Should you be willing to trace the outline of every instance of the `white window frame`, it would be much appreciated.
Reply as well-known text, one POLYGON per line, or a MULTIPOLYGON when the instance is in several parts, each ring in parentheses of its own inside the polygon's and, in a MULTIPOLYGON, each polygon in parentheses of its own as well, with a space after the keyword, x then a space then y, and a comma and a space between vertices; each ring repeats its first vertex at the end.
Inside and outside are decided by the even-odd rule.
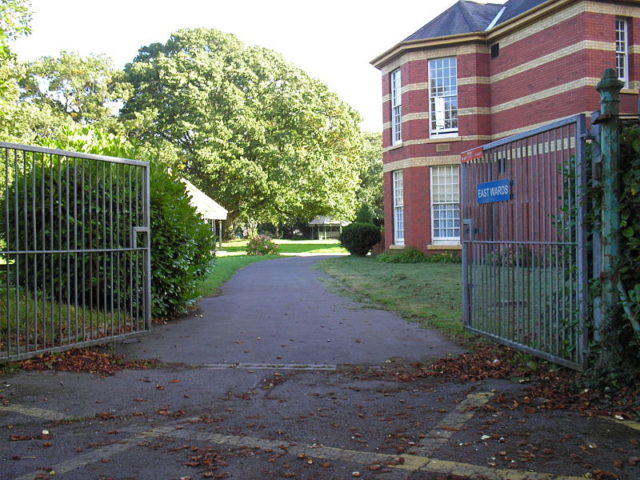
POLYGON ((399 68, 390 73, 391 95, 391 128, 392 144, 396 145, 402 142, 402 94, 401 90, 402 86, 401 72, 399 68))
POLYGON ((624 83, 625 87, 629 87, 629 49, 628 20, 624 18, 616 18, 615 22, 616 43, 615 47, 616 55, 616 69, 618 74, 618 78, 624 83))
POLYGON ((431 59, 428 61, 429 79, 429 104, 430 132, 431 136, 446 137, 458 136, 458 90, 457 67, 457 57, 446 57, 444 58, 431 59))
POLYGON ((430 177, 431 187, 431 221, 432 245, 460 245, 460 206, 459 165, 442 165, 431 167, 430 177), (441 218, 441 213, 445 213, 445 218, 441 218), (443 226, 438 222, 446 222, 443 226), (448 222, 452 222, 452 226, 447 225, 448 222))
POLYGON ((403 192, 404 188, 403 181, 403 170, 393 171, 392 179, 393 185, 393 209, 394 241, 394 245, 404 245, 405 240, 404 213, 404 197, 403 192))

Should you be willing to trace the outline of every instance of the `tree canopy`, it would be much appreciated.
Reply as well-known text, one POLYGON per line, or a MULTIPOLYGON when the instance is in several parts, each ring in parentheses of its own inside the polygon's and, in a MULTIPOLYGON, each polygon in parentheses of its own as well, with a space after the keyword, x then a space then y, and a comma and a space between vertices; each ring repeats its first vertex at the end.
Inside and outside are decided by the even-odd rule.
POLYGON ((58 57, 43 57, 26 65, 20 84, 22 100, 42 106, 46 105, 59 112, 69 116, 78 123, 94 124, 115 116, 120 104, 129 97, 130 86, 122 80, 123 72, 116 70, 108 57, 101 55, 90 55, 84 58, 77 53, 62 51, 58 57))
POLYGON ((371 215, 371 220, 378 224, 382 223, 384 216, 383 169, 382 155, 383 157, 382 136, 380 133, 373 133, 369 132, 364 134, 364 145, 362 151, 362 156, 365 163, 365 168, 361 174, 361 184, 358 193, 358 201, 361 209, 366 208, 371 215))
POLYGON ((356 194, 364 164, 358 114, 321 83, 285 61, 279 54, 264 48, 244 46, 235 36, 208 29, 191 29, 175 32, 165 44, 154 44, 141 48, 135 60, 125 68, 127 79, 133 86, 133 94, 123 107, 122 116, 134 128, 133 133, 146 143, 170 142, 177 149, 180 160, 178 167, 184 169, 199 187, 222 203, 229 211, 230 220, 243 218, 276 223, 292 218, 309 218, 321 214, 350 217, 356 209, 356 194))
POLYGON ((30 4, 28 0, 0 0, 0 60, 3 60, 11 56, 11 51, 8 42, 17 38, 30 32, 30 27, 31 15, 29 7, 30 4))
POLYGON ((3 122, 6 122, 8 117, 7 109, 17 101, 18 93, 18 89, 17 78, 15 72, 17 64, 16 59, 10 48, 9 42, 17 38, 30 32, 29 26, 31 17, 29 7, 29 2, 26 0, 0 0, 0 130, 1 132, 3 122))

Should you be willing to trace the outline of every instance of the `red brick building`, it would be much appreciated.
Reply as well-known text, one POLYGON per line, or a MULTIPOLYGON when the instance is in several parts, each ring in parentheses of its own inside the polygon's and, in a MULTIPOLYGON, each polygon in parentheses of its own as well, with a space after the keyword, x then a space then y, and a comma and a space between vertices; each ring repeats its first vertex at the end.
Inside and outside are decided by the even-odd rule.
POLYGON ((479 3, 461 0, 419 30, 372 61, 382 74, 384 129, 385 248, 411 246, 430 252, 460 248, 459 166, 461 153, 474 147, 580 113, 590 114, 599 108, 599 97, 595 87, 605 69, 616 67, 625 85, 621 95, 621 113, 637 115, 640 81, 640 1, 572 0, 509 0, 504 5, 479 3))

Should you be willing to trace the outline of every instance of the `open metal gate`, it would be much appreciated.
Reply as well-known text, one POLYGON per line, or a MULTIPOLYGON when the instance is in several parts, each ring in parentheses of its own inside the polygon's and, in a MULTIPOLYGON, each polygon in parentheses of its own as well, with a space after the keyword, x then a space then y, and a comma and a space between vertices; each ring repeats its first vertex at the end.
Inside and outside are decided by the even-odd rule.
POLYGON ((0 361, 17 360, 42 352, 99 343, 148 330, 150 322, 149 166, 146 162, 0 143, 0 361))
POLYGON ((585 319, 587 312, 587 284, 588 278, 585 219, 586 203, 583 199, 586 185, 585 142, 587 133, 584 115, 579 115, 518 135, 488 144, 463 154, 461 181, 463 220, 464 319, 466 328, 500 342, 569 367, 581 369, 584 365, 587 342, 585 319))

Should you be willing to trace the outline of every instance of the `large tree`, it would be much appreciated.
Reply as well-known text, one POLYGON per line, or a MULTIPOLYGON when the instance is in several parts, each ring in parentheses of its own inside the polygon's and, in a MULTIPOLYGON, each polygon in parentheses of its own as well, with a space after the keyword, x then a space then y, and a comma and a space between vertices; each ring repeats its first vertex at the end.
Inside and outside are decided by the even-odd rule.
POLYGON ((364 146, 362 152, 366 168, 361 172, 361 184, 357 195, 360 207, 360 209, 366 208, 371 216, 371 220, 378 224, 382 223, 384 216, 383 166, 382 158, 383 154, 382 135, 379 133, 364 133, 364 146))
POLYGON ((30 2, 27 0, 0 0, 0 65, 13 56, 9 46, 9 41, 13 40, 30 32, 30 23, 31 17, 30 8, 30 2))
POLYGON ((114 118, 120 105, 130 96, 130 85, 123 81, 123 72, 113 68, 111 60, 103 55, 91 55, 83 57, 77 53, 62 51, 58 57, 44 57, 25 65, 25 70, 21 82, 21 97, 23 101, 50 107, 54 110, 69 116, 78 123, 89 124, 105 123, 114 118))
POLYGON ((122 110, 123 118, 135 127, 134 131, 144 142, 168 141, 179 149, 181 166, 197 184, 227 208, 232 221, 240 217, 265 222, 279 223, 291 218, 310 218, 319 214, 337 215, 343 218, 351 216, 356 208, 356 193, 363 164, 361 153, 362 139, 358 124, 359 115, 321 83, 285 61, 278 53, 262 48, 245 46, 235 36, 208 29, 192 29, 175 32, 165 44, 154 44, 141 48, 135 60, 124 69, 135 91, 122 110))
POLYGON ((17 60, 10 48, 10 41, 15 39, 30 32, 29 24, 30 18, 29 2, 25 0, 0 0, 0 130, 2 127, 2 123, 6 123, 9 117, 8 108, 17 101, 19 92, 16 72, 17 60))

